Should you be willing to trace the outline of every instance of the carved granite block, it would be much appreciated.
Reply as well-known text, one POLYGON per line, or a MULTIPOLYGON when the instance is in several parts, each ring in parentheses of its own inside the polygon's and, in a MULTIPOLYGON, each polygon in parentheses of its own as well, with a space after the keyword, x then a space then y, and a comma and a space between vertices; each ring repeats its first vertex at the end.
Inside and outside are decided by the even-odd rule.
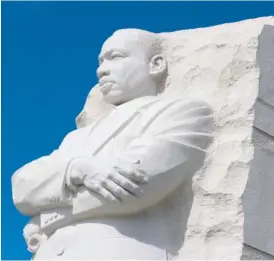
POLYGON ((254 126, 264 132, 273 137, 274 137, 274 107, 266 103, 261 100, 259 100, 256 102, 255 109, 255 115, 254 126))
POLYGON ((244 245, 243 250, 242 257, 241 255, 241 260, 274 260, 274 256, 267 254, 257 249, 251 247, 247 245, 244 245))
POLYGON ((259 97, 267 103, 274 107, 274 26, 269 25, 265 25, 259 38, 258 55, 257 53, 260 70, 260 80, 259 97))
POLYGON ((273 188, 274 184, 274 138, 258 130, 254 129, 253 135, 254 151, 254 155, 253 159, 250 163, 250 169, 245 191, 243 195, 243 205, 245 218, 244 227, 244 235, 245 243, 264 252, 274 255, 274 224, 273 220, 274 210, 274 192, 273 188))

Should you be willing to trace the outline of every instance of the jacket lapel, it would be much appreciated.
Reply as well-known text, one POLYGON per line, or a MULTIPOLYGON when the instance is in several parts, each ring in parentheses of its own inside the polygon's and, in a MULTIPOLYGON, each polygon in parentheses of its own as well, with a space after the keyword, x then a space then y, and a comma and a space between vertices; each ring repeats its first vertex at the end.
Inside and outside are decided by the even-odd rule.
POLYGON ((104 147, 108 142, 116 136, 132 121, 141 113, 141 111, 145 109, 157 101, 154 97, 144 97, 146 98, 141 98, 127 103, 117 107, 109 113, 94 127, 90 131, 88 139, 89 140, 88 145, 89 146, 88 150, 92 156, 96 156, 104 147))

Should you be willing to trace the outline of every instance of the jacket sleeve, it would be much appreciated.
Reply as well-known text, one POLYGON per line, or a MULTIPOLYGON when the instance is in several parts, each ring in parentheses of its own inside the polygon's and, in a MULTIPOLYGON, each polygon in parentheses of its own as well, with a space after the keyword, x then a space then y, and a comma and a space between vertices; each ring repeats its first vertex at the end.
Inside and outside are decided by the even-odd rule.
POLYGON ((65 186, 65 175, 66 169, 69 163, 69 160, 65 153, 70 145, 70 143, 72 132, 66 136, 58 150, 53 151, 50 155, 42 157, 23 166, 14 173, 11 180, 12 184, 12 193, 14 205, 22 214, 30 216, 35 216, 45 209, 54 208, 60 206, 65 206, 70 205, 70 196, 69 192, 65 186))
POLYGON ((191 177, 197 170, 203 166, 206 150, 212 139, 212 112, 208 105, 202 102, 196 101, 187 101, 177 100, 158 109, 150 119, 144 117, 144 125, 145 130, 142 135, 134 139, 123 153, 120 158, 116 160, 118 167, 120 162, 134 163, 139 162, 138 168, 145 172, 148 177, 148 183, 142 186, 143 194, 138 197, 129 196, 123 200, 123 204, 115 203, 107 203, 100 200, 95 195, 85 190, 77 195, 73 200, 73 214, 74 218, 88 215, 91 216, 114 215, 128 214, 138 212, 156 204, 167 196, 184 181, 185 177, 191 177))

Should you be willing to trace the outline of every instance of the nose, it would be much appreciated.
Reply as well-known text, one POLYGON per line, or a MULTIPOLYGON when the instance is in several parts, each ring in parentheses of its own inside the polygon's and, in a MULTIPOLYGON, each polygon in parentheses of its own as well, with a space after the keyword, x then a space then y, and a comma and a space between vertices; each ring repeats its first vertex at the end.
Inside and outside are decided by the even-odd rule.
POLYGON ((98 67, 97 72, 97 76, 99 79, 103 77, 104 76, 108 76, 110 73, 109 69, 106 67, 106 63, 103 63, 98 67))

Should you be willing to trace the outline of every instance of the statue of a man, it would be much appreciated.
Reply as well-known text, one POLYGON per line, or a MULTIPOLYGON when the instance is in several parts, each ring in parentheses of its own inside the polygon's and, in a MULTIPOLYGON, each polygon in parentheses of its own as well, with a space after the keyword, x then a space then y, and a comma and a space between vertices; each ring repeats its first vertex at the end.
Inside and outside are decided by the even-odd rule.
POLYGON ((212 113, 208 105, 201 101, 177 98, 165 99, 158 95, 164 89, 167 72, 167 63, 162 51, 162 40, 157 34, 135 29, 118 30, 104 43, 99 58, 99 67, 97 71, 100 89, 106 101, 115 105, 114 109, 102 115, 91 124, 68 134, 58 149, 51 154, 33 161, 16 171, 12 178, 13 199, 16 207, 21 213, 32 217, 31 222, 24 228, 24 235, 30 250, 35 253, 34 260, 43 259, 105 259, 153 259, 166 260, 167 256, 165 224, 162 219, 161 202, 173 192, 186 178, 191 177, 203 164, 206 149, 211 140, 212 113))

